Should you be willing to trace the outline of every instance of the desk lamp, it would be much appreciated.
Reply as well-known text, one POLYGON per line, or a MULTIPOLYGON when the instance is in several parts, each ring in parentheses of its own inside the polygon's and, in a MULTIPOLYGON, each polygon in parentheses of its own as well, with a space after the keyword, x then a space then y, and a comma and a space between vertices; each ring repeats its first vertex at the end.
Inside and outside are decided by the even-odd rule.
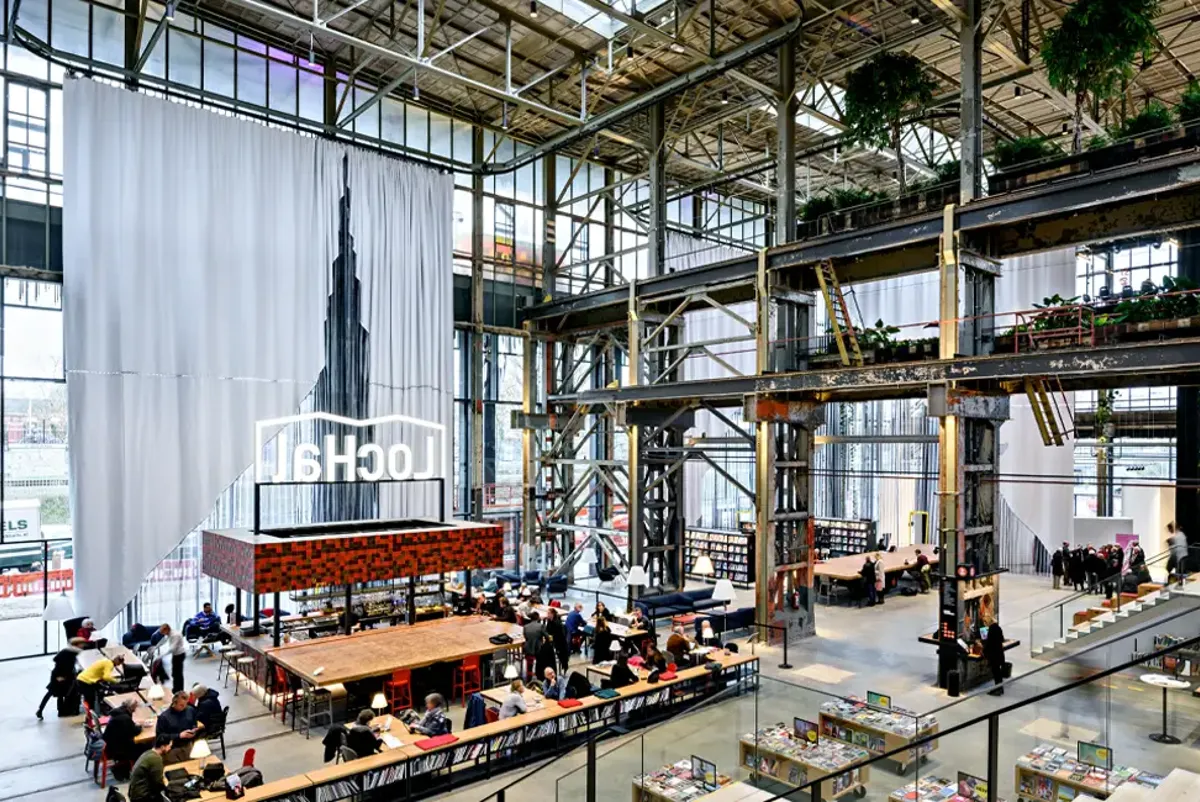
POLYGON ((723 602, 723 627, 722 638, 727 637, 727 621, 728 603, 736 598, 736 593, 731 581, 727 578, 721 578, 716 583, 712 596, 713 601, 723 602))
POLYGON ((630 568, 626 580, 628 591, 628 596, 629 600, 628 605, 631 610, 633 607, 633 588, 645 586, 649 584, 649 578, 645 568, 640 565, 635 565, 630 568))
POLYGON ((696 560, 692 568, 692 574, 705 577, 715 574, 715 569, 710 557, 706 554, 702 554, 696 560))
POLYGON ((513 680, 519 678, 519 672, 517 666, 510 662, 505 667, 503 676, 507 680, 513 680))
POLYGON ((370 707, 376 712, 376 715, 382 715, 381 711, 388 707, 388 703, 385 695, 381 692, 377 692, 373 697, 370 707))
POLYGON ((150 702, 162 701, 165 697, 165 691, 161 684, 153 684, 148 690, 147 697, 150 702))
POLYGON ((197 739, 194 743, 189 756, 192 759, 198 759, 200 762, 200 769, 203 773, 207 759, 212 755, 207 741, 203 739, 197 739))

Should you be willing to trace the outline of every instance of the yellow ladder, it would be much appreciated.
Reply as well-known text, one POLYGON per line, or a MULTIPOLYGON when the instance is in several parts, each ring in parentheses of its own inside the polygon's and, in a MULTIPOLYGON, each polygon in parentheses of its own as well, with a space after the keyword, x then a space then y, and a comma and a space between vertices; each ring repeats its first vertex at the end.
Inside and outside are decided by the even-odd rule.
POLYGON ((863 358, 854 327, 851 321, 846 302, 831 261, 825 259, 816 266, 817 279, 824 299, 832 332, 844 365, 863 366, 863 358))
POLYGON ((1073 430, 1069 430, 1065 423, 1065 414, 1069 412, 1061 383, 1057 378, 1049 379, 1041 377, 1027 377, 1024 381, 1025 392, 1030 401, 1031 409, 1045 446, 1063 446, 1073 430), (1062 396, 1061 407, 1056 396, 1062 396), (1056 386, 1050 386, 1051 380, 1056 386))

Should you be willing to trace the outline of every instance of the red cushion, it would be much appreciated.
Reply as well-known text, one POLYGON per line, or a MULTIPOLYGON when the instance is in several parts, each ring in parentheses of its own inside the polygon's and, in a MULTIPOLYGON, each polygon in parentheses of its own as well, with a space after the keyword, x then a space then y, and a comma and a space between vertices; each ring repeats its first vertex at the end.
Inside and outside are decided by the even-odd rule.
POLYGON ((582 705, 582 701, 578 699, 565 699, 563 700, 559 700, 558 705, 564 708, 569 708, 578 707, 582 705))
POLYGON ((677 673, 673 671, 668 671, 660 673, 659 678, 661 680, 672 680, 677 678, 677 673))
POLYGON ((424 750, 428 750, 453 743, 457 741, 458 737, 452 734, 445 734, 415 742, 415 746, 424 750))

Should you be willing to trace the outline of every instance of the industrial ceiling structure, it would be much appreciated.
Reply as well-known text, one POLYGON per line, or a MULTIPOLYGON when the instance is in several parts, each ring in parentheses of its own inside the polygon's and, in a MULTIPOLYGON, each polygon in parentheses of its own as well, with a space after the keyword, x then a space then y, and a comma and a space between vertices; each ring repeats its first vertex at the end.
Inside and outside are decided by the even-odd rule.
MULTIPOLYGON (((664 100, 666 173, 673 187, 702 189, 722 185, 723 191, 770 197, 777 146, 778 73, 775 42, 799 28, 796 59, 797 189, 801 199, 827 188, 854 185, 883 191, 896 186, 894 155, 840 145, 841 88, 847 72, 884 49, 914 53, 940 85, 932 111, 909 128, 904 140, 912 177, 931 174, 930 168, 956 153, 959 119, 961 34, 968 17, 964 0, 913 0, 901 3, 855 0, 834 5, 790 0, 667 0, 210 0, 196 6, 198 16, 212 11, 287 42, 375 87, 377 97, 392 93, 507 132, 537 146, 528 159, 552 149, 605 163, 630 175, 647 169, 647 104, 664 100)), ((984 153, 1000 138, 1031 134, 1056 136, 1072 116, 1073 103, 1047 82, 1038 54, 1045 32, 1057 26, 1069 5, 1053 0, 987 0, 976 24, 982 40, 981 76, 984 153)), ((1143 63, 1122 97, 1085 113, 1084 124, 1093 134, 1155 97, 1171 104, 1193 76, 1200 40, 1196 26, 1200 14, 1189 1, 1169 0, 1160 7, 1158 52, 1143 63)), ((345 126, 370 105, 339 103, 338 125, 345 126)))

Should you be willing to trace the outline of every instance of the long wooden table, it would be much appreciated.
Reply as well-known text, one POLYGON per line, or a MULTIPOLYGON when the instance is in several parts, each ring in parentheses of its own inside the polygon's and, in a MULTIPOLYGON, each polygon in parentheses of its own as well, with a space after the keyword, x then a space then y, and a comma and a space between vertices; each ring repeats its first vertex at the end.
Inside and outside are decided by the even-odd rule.
POLYGON ((475 616, 435 620, 402 627, 394 627, 283 645, 265 650, 268 658, 292 674, 314 685, 328 685, 387 675, 399 670, 419 668, 442 662, 456 662, 473 655, 486 655, 521 647, 524 643, 520 627, 475 616), (500 645, 490 642, 489 638, 501 634, 512 636, 512 643, 500 645))
POLYGON ((141 731, 134 739, 135 744, 152 744, 156 737, 157 717, 169 703, 169 698, 154 704, 143 698, 141 692, 132 692, 104 697, 103 701, 112 710, 127 701, 138 701, 138 706, 134 711, 132 717, 135 723, 142 727, 141 731))
MULTIPOLYGON (((815 577, 826 577, 836 581, 849 582, 861 579, 861 571, 867 555, 859 554, 834 558, 815 565, 813 572, 815 577)), ((939 562, 939 558, 932 553, 932 546, 902 546, 894 552, 879 552, 885 574, 912 569, 916 566, 916 551, 919 547, 928 558, 932 570, 939 562)))

